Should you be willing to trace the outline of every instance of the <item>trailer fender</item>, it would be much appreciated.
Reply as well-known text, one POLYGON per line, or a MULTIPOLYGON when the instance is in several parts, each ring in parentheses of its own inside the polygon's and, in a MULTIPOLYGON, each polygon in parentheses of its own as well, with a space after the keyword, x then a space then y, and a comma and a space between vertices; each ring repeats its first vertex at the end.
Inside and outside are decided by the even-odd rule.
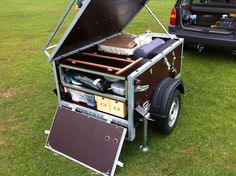
POLYGON ((174 79, 169 77, 161 81, 161 82, 157 87, 155 90, 152 100, 150 110, 150 114, 151 114, 153 119, 163 118, 167 118, 168 114, 168 110, 167 108, 171 100, 171 96, 174 92, 176 89, 180 91, 180 93, 184 94, 184 89, 183 82, 179 79, 174 79))

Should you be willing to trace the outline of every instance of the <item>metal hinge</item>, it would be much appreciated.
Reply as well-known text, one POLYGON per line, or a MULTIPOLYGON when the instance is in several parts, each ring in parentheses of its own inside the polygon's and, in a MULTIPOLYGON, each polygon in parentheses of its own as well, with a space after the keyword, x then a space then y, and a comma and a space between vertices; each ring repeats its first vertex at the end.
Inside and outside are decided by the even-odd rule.
POLYGON ((106 116, 103 116, 103 119, 108 123, 112 123, 113 120, 111 120, 113 119, 106 116))
POLYGON ((76 106, 72 105, 69 105, 69 107, 70 107, 72 111, 76 111, 76 106))
POLYGON ((120 161, 116 161, 118 162, 116 164, 120 167, 122 168, 124 165, 124 163, 120 161))
POLYGON ((50 133, 50 130, 45 130, 44 134, 47 135, 51 134, 50 133))

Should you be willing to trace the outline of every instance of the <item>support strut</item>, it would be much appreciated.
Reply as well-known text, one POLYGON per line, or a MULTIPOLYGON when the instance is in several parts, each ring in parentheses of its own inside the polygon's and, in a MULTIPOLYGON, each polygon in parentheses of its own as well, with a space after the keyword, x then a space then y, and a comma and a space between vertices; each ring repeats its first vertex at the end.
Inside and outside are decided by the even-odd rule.
POLYGON ((147 117, 151 115, 148 113, 147 116, 146 115, 143 119, 143 142, 141 146, 140 147, 143 152, 148 152, 149 151, 149 147, 147 145, 147 135, 148 125, 148 121, 149 117, 147 117))

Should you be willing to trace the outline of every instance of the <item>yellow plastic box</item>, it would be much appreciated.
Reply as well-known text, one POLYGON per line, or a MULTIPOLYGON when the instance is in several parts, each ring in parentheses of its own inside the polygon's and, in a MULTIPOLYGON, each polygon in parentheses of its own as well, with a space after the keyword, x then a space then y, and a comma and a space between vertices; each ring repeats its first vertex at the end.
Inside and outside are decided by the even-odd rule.
POLYGON ((110 113, 112 114, 120 117, 125 118, 127 114, 127 108, 125 103, 114 100, 110 100, 110 110, 111 108, 110 113))
POLYGON ((105 97, 95 96, 95 98, 97 102, 97 110, 105 112, 110 113, 110 99, 104 98, 105 97))
POLYGON ((97 102, 97 110, 111 114, 119 117, 124 118, 127 116, 127 108, 125 103, 114 100, 113 100, 106 98, 98 96, 95 96, 95 98, 97 102))

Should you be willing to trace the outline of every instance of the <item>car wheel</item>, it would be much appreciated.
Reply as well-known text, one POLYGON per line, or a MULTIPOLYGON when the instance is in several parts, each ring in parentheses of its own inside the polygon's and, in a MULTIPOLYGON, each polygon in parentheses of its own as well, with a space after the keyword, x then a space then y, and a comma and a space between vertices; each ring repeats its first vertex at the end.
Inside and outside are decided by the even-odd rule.
POLYGON ((165 118, 160 118, 157 120, 158 130, 161 133, 166 134, 170 134, 176 126, 180 111, 181 105, 181 96, 180 91, 176 89, 172 95, 171 95, 170 99, 169 103, 170 102, 166 108, 168 108, 167 111, 167 117, 165 118))

